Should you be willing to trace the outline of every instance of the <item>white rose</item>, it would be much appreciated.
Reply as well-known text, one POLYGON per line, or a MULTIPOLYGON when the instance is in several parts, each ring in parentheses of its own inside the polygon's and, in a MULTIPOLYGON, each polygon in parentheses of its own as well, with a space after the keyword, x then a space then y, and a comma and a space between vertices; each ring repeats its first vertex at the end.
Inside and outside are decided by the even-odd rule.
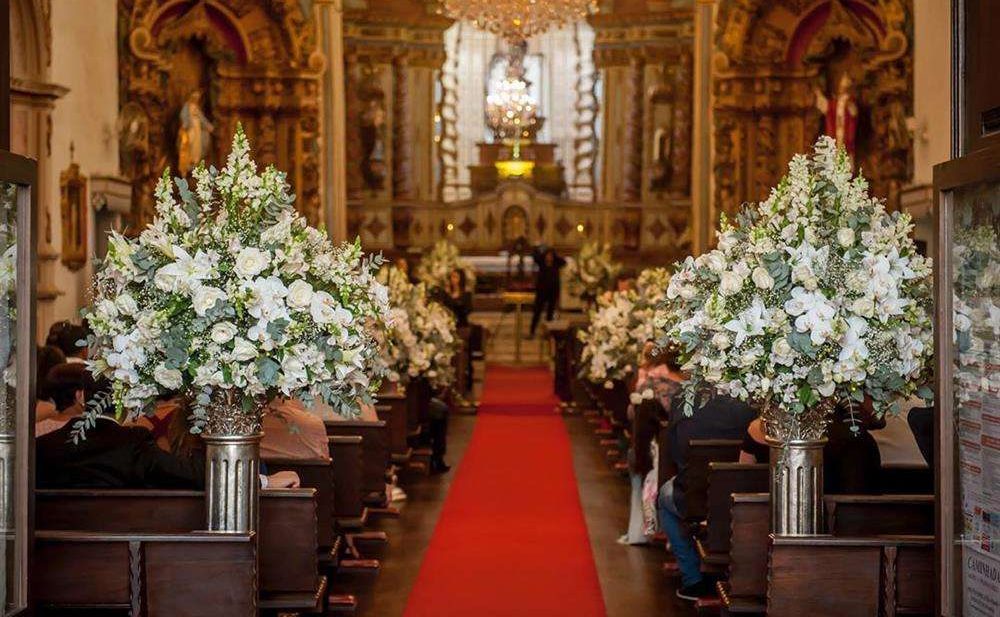
POLYGON ((212 341, 218 344, 224 344, 233 339, 237 332, 237 327, 230 322, 221 322, 214 325, 211 331, 211 337, 212 341))
POLYGON ((200 286, 194 290, 193 297, 193 307, 197 315, 203 316, 220 300, 225 300, 226 294, 220 289, 209 286, 200 286))
POLYGON ((723 272, 720 276, 720 292, 724 295, 732 295, 739 292, 743 285, 744 279, 735 272, 723 272))
POLYGON ((705 262, 708 268, 716 272, 720 272, 726 268, 726 260, 723 254, 718 251, 713 251, 705 255, 705 262))
POLYGON ((233 359, 240 362, 245 362, 257 357, 257 349, 248 341, 241 337, 236 337, 234 341, 234 348, 232 354, 233 359))
POLYGON ((159 364, 155 367, 153 377, 158 383, 169 390, 176 390, 180 389, 183 383, 181 371, 174 369, 168 369, 164 364, 159 364))
POLYGON ((838 229, 837 236, 837 240, 840 245, 845 248, 852 246, 855 241, 855 233, 853 229, 849 227, 838 229))
POLYGON ((772 346, 772 351, 778 358, 788 358, 793 352, 791 347, 786 338, 783 337, 776 340, 775 341, 772 346))
POLYGON ((313 294, 310 305, 310 313, 314 321, 320 324, 325 324, 339 321, 339 311, 342 310, 338 302, 328 293, 324 291, 320 291, 313 294))
POLYGON ((770 289, 774 287, 775 282, 765 267, 759 266, 753 270, 751 277, 756 286, 761 289, 770 289))
POLYGON ((271 260, 270 252, 261 250, 254 247, 247 247, 242 249, 235 259, 234 270, 239 277, 246 278, 251 278, 256 276, 262 272, 269 264, 271 260))
POLYGON ((125 315, 135 315, 138 311, 138 306, 134 298, 129 293, 125 293, 117 297, 116 304, 121 313, 125 315))
POLYGON ((303 310, 309 308, 314 294, 312 286, 307 282, 303 280, 297 280, 288 285, 288 293, 287 302, 290 307, 303 310))
POLYGON ((718 332, 712 337, 712 342, 718 349, 723 350, 727 349, 731 344, 730 338, 727 334, 722 332, 718 332))

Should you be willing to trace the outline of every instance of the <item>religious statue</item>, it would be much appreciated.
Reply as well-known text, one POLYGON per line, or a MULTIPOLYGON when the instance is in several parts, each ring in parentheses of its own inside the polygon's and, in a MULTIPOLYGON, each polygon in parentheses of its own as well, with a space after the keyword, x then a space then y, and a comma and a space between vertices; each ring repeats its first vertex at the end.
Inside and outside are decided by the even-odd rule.
POLYGON ((829 98, 817 87, 815 91, 817 108, 825 115, 825 133, 833 137, 845 148, 853 160, 855 156, 856 134, 858 115, 858 108, 855 96, 852 91, 853 81, 846 71, 837 82, 835 91, 829 98))
POLYGON ((366 187, 373 190, 383 189, 386 173, 386 110, 384 104, 384 96, 381 91, 372 91, 367 97, 360 118, 360 133, 363 152, 362 173, 366 187))
POLYGON ((201 107, 202 92, 196 90, 190 93, 180 111, 180 126, 177 139, 178 159, 178 171, 182 177, 187 175, 197 164, 205 159, 210 150, 211 140, 211 134, 214 130, 214 126, 207 118, 201 107))
POLYGON ((673 168, 671 164, 672 148, 672 131, 670 126, 661 126, 655 130, 653 142, 652 167, 650 174, 650 187, 654 190, 664 190, 670 186, 673 168))

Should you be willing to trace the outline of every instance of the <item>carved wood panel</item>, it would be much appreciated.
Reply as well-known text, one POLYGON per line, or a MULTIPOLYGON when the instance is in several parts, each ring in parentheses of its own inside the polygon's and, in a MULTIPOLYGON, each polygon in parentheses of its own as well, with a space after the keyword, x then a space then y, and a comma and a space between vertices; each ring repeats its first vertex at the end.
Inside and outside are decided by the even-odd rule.
POLYGON ((185 119, 184 104, 194 98, 206 121, 200 138, 208 140, 202 151, 207 164, 222 165, 237 122, 242 123, 253 145, 256 159, 284 170, 298 198, 298 208, 314 224, 320 223, 319 148, 319 79, 326 62, 317 45, 315 25, 298 0, 119 0, 120 29, 120 106, 123 111, 122 150, 129 155, 122 168, 133 181, 132 229, 145 225, 153 216, 152 187, 164 167, 178 168, 183 141, 181 131, 185 119), (136 136, 128 127, 143 128, 136 136))

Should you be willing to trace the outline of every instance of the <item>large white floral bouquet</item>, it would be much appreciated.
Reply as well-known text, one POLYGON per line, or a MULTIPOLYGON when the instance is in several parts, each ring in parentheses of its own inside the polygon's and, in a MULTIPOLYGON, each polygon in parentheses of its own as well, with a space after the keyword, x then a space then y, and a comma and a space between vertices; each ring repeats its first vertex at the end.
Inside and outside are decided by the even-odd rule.
POLYGON ((156 189, 156 219, 134 240, 112 233, 105 262, 97 275, 93 307, 84 313, 92 329, 90 367, 94 374, 113 380, 113 402, 119 415, 132 416, 151 412, 158 395, 183 392, 193 400, 193 432, 202 431, 221 400, 240 405, 251 418, 272 397, 295 397, 309 404, 318 398, 346 417, 356 415, 360 402, 370 402, 381 378, 377 361, 380 352, 374 335, 388 316, 388 290, 373 277, 381 259, 364 257, 358 242, 333 246, 324 233, 310 226, 296 211, 284 174, 270 166, 259 175, 242 128, 237 129, 226 165, 221 171, 201 166, 192 172, 194 188, 181 178, 172 183, 166 170, 156 189))
POLYGON ((424 377, 435 389, 449 386, 455 378, 453 362, 459 343, 454 315, 446 307, 430 298, 423 283, 413 285, 408 279, 405 273, 395 267, 386 267, 379 274, 379 279, 387 285, 389 294, 391 325, 387 333, 383 356, 389 370, 389 379, 405 384, 413 379, 424 377))
POLYGON ((611 289, 622 268, 621 264, 614 261, 610 244, 606 243, 588 242, 583 245, 575 258, 569 262, 566 268, 566 274, 571 293, 580 297, 585 300, 591 300, 596 298, 605 291, 611 289))
POLYGON ((417 279, 426 284, 429 290, 446 289, 451 271, 460 270, 465 271, 466 279, 466 289, 470 292, 474 290, 476 277, 474 268, 461 258, 459 248, 447 240, 443 239, 436 242, 428 252, 422 257, 416 269, 417 279))
POLYGON ((877 414, 892 410, 896 401, 917 392, 930 396, 925 384, 932 347, 929 286, 930 262, 918 254, 910 235, 912 226, 908 215, 887 213, 882 203, 869 195, 866 179, 853 175, 847 154, 830 137, 821 137, 812 156, 798 155, 791 160, 788 173, 765 202, 747 207, 739 217, 739 227, 723 222, 717 249, 679 264, 667 290, 667 299, 657 319, 664 341, 678 344, 691 377, 686 394, 686 412, 693 411, 696 390, 703 385, 714 386, 718 392, 759 404, 771 429, 786 438, 803 435, 820 436, 825 429, 832 403, 843 400, 859 402, 870 396, 877 414))
POLYGON ((595 383, 603 383, 605 387, 613 387, 613 381, 626 379, 637 370, 645 343, 655 338, 654 318, 657 308, 663 297, 670 279, 670 272, 665 268, 652 268, 643 271, 637 279, 636 289, 611 293, 598 298, 597 309, 592 312, 590 324, 587 329, 579 331, 578 336, 584 344, 581 356, 581 376, 595 383))

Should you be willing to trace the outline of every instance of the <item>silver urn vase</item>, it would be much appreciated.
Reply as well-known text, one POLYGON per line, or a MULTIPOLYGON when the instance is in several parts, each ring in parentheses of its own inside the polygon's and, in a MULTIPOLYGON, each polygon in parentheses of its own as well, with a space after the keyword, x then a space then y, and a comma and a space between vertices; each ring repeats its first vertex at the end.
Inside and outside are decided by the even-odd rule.
POLYGON ((777 408, 765 408, 761 418, 765 437, 770 449, 771 530, 775 536, 799 536, 822 534, 824 525, 824 502, 823 451, 826 441, 825 433, 830 421, 832 406, 824 403, 799 414, 793 414, 777 408))
POLYGON ((207 527, 208 531, 243 533, 257 530, 259 518, 261 414, 261 405, 255 402, 250 410, 245 409, 237 393, 227 392, 225 396, 213 401, 209 408, 209 417, 203 436, 206 447, 205 486, 207 527))

